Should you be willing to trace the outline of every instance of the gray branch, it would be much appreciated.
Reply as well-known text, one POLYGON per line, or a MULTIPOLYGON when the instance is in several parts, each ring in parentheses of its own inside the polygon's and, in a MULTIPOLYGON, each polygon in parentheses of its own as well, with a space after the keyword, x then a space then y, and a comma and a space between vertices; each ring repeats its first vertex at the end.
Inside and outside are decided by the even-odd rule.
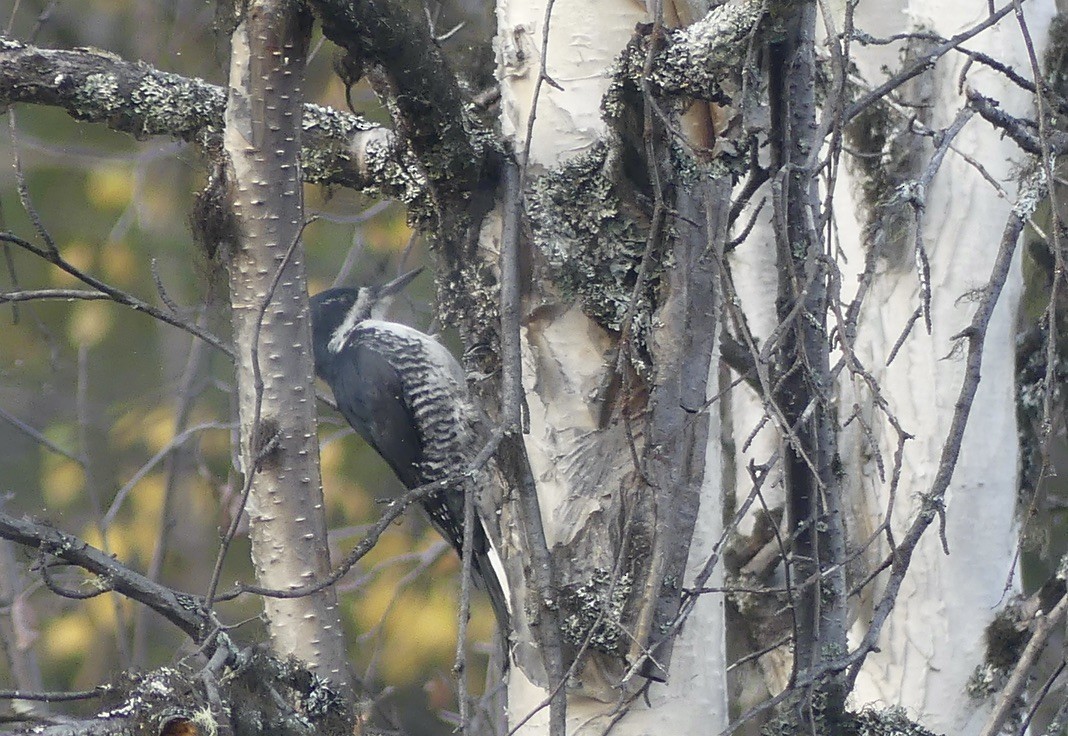
MULTIPOLYGON (((0 105, 20 102, 59 107, 78 120, 105 124, 112 129, 141 139, 162 134, 193 143, 210 153, 221 149, 225 89, 203 81, 157 70, 144 63, 125 61, 114 55, 96 50, 58 50, 44 49, 0 36, 0 105)), ((400 199, 411 205, 423 197, 423 176, 392 132, 354 115, 309 103, 303 108, 302 169, 306 181, 358 189, 374 196, 400 199)))
POLYGON ((198 643, 203 642, 211 629, 210 617, 198 597, 177 592, 157 583, 130 569, 109 555, 74 536, 27 518, 20 519, 0 512, 0 537, 35 549, 95 574, 113 591, 145 605, 159 613, 198 643))
MULTIPOLYGON (((749 41, 764 13, 764 3, 760 0, 732 0, 713 9, 704 17, 688 26, 668 32, 663 37, 663 47, 654 57, 649 74, 649 82, 653 92, 659 96, 681 96, 695 99, 714 100, 722 97, 721 82, 735 79, 741 63, 749 52, 749 41)), ((634 84, 640 85, 648 52, 648 44, 653 37, 647 35, 637 39, 625 50, 620 64, 621 76, 634 84)))

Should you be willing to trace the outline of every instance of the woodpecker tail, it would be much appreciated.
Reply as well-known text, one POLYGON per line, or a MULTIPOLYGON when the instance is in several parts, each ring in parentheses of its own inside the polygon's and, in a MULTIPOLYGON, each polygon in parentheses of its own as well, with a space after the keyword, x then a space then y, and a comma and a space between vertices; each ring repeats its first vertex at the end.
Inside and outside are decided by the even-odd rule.
POLYGON ((507 643, 510 630, 510 611, 506 594, 500 583, 499 569, 493 563, 491 556, 496 554, 488 544, 482 549, 475 552, 473 563, 476 573, 475 578, 476 582, 488 595, 503 641, 507 643))

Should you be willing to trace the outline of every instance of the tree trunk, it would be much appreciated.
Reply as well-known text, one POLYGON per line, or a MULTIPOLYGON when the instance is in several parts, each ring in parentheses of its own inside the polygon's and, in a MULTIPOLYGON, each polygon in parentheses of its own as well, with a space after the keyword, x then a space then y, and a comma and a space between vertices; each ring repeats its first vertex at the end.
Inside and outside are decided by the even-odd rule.
MULTIPOLYGON (((252 550, 258 585, 284 591, 322 579, 329 571, 317 442, 309 313, 303 251, 299 243, 304 221, 299 155, 303 68, 310 20, 285 0, 251 2, 233 35, 224 145, 229 164, 225 179, 231 202, 237 241, 229 263, 232 313, 237 356, 242 469, 246 479, 252 550)), ((312 595, 294 599, 264 598, 273 650, 282 658, 294 656, 343 689, 350 679, 334 589, 328 588, 312 595)))
MULTIPOLYGON (((727 183, 716 179, 681 187, 669 165, 665 132, 651 115, 607 126, 600 110, 621 51, 648 15, 635 4, 613 0, 553 6, 547 19, 545 2, 498 1, 498 74, 502 87, 502 127, 523 169, 524 198, 534 237, 523 240, 522 365, 530 432, 525 437, 554 568, 565 655, 568 733, 600 733, 610 725, 618 733, 714 731, 727 725, 722 598, 703 596, 683 604, 687 621, 677 642, 669 632, 679 613, 682 588, 717 586, 721 568, 707 563, 723 533, 718 410, 705 404, 719 389, 719 362, 712 358, 716 334, 715 253, 708 246, 725 238, 727 183), (568 223, 615 210, 603 220, 609 232, 574 234, 568 223), (623 157, 636 155, 645 172, 624 172, 623 157), (646 187, 644 204, 633 198, 635 187, 646 187), (636 693, 649 681, 648 705, 636 693), (612 263, 626 274, 612 283, 612 263)), ((509 718, 513 728, 533 713, 523 732, 546 730, 549 715, 538 707, 558 684, 548 680, 519 640, 509 683, 509 718)))
MULTIPOLYGON (((861 317, 856 350, 877 380, 902 427, 916 438, 905 443, 900 482, 893 499, 888 494, 888 478, 880 481, 872 455, 854 431, 846 473, 857 479, 854 539, 864 539, 870 524, 891 509, 895 537, 900 540, 936 476, 966 367, 957 337, 970 323, 978 301, 971 292, 986 285, 1015 196, 1019 148, 976 116, 963 129, 927 190, 919 228, 930 262, 930 332, 919 319, 892 363, 886 362, 908 318, 922 302, 915 256, 916 227, 903 201, 892 223, 871 200, 893 194, 884 190, 868 196, 861 165, 844 166, 835 204, 843 246, 850 264, 864 264, 866 248, 882 248, 880 272, 861 317), (987 173, 1008 190, 1003 197, 964 156, 981 162, 987 173)), ((1016 310, 1023 285, 1017 256, 987 332, 981 379, 953 478, 945 496, 947 556, 936 528, 929 529, 914 556, 893 611, 856 685, 856 703, 899 703, 936 733, 973 734, 982 726, 993 700, 968 685, 986 664, 985 629, 1020 588, 1017 504, 1019 443, 1014 387, 1016 310)), ((856 25, 880 36, 923 29, 951 38, 987 13, 983 4, 963 2, 908 2, 888 6, 860 5, 856 25)), ((935 131, 949 127, 966 102, 958 83, 966 57, 949 55, 904 88, 902 103, 916 104, 920 122, 935 131)), ((1010 15, 995 28, 967 42, 969 50, 984 52, 1031 78, 1031 69, 1019 27, 1010 15)), ((1008 112, 1034 118, 1033 97, 987 68, 971 68, 964 84, 1000 101, 1008 112)), ((867 424, 873 425, 880 455, 889 462, 897 450, 898 436, 856 388, 846 385, 844 405, 860 400, 867 424)), ((886 166, 901 182, 922 177, 933 147, 910 136, 911 160, 904 161, 897 150, 887 150, 886 166)), ((874 85, 881 81, 883 64, 899 69, 902 62, 877 46, 856 55, 861 75, 874 85)), ((1031 35, 1042 45, 1054 8, 1052 2, 1024 2, 1031 35)), ((855 630, 862 633, 868 617, 860 615, 855 630)))

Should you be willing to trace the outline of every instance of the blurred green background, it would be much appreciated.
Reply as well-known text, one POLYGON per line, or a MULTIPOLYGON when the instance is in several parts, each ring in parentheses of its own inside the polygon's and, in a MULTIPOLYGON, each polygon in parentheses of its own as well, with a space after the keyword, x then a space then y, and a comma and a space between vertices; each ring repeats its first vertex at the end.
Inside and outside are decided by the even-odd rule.
MULTIPOLYGON (((183 591, 204 593, 218 552, 220 533, 231 521, 241 483, 231 464, 233 365, 210 346, 197 346, 188 334, 109 301, 39 301, 0 306, 0 494, 7 512, 33 514, 108 550, 127 564, 183 591), (34 430, 50 440, 53 450, 29 436, 34 430)), ((189 222, 192 199, 205 180, 206 161, 196 148, 164 139, 142 141, 72 120, 57 110, 19 105, 0 135, 0 228, 41 244, 17 192, 13 163, 17 152, 33 208, 66 259, 96 277, 166 310, 165 298, 219 336, 229 335, 225 278, 193 242, 189 222)), ((457 633, 458 559, 415 510, 389 529, 373 552, 339 584, 355 673, 382 695, 378 714, 416 733, 449 733, 448 713, 456 708, 451 670, 457 633)), ((44 589, 30 570, 31 555, 14 550, 24 590, 10 605, 21 644, 36 654, 47 689, 78 689, 98 685, 123 669, 159 666, 191 653, 182 636, 169 624, 108 593, 86 601, 65 600, 44 589)), ((225 78, 225 44, 211 32, 216 3, 198 1, 98 0, 63 3, 0 1, 0 19, 11 36, 49 48, 95 47, 163 69, 221 84, 225 78)), ((329 287, 344 268, 346 284, 386 280, 400 270, 426 264, 425 244, 408 229, 402 206, 370 200, 350 191, 305 187, 306 215, 319 217, 304 230, 311 292, 329 287)), ((334 558, 338 560, 379 516, 382 500, 402 490, 388 469, 337 414, 320 405, 323 477, 334 558)), ((485 70, 489 21, 484 4, 428 3, 441 32, 466 23, 444 46, 472 80, 485 70)), ((0 289, 85 288, 72 277, 15 246, 4 248, 0 289)), ((331 69, 336 50, 315 31, 305 92, 308 100, 346 109, 345 89, 331 69)), ((433 323, 433 282, 428 270, 410 288, 394 317, 426 330, 433 323)), ((225 623, 245 622, 235 634, 245 641, 263 640, 259 601, 248 597, 220 607, 225 623)), ((223 583, 252 580, 244 528, 226 560, 223 583)), ((472 642, 488 642, 494 629, 492 614, 479 593, 470 630, 472 642)), ((353 91, 352 102, 362 114, 385 123, 386 115, 370 90, 362 86, 353 91)), ((478 645, 472 683, 477 691, 486 648, 478 645)), ((60 577, 72 586, 85 585, 85 576, 71 570, 60 577)), ((9 672, 2 671, 0 688, 14 686, 9 672)))

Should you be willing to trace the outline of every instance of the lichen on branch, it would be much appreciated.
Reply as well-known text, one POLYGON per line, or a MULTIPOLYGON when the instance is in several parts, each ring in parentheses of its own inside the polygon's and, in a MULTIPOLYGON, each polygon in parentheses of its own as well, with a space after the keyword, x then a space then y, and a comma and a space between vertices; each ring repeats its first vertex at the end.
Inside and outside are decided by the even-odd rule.
MULTIPOLYGON (((139 139, 162 134, 195 144, 210 153, 221 148, 225 89, 204 81, 158 70, 142 62, 127 62, 112 54, 95 50, 59 50, 45 49, 0 36, 0 104, 23 103, 59 107, 78 120, 103 124, 139 139)), ((308 103, 302 113, 302 168, 306 181, 354 188, 375 196, 401 199, 411 206, 418 206, 425 193, 418 167, 393 133, 356 115, 308 103)))

